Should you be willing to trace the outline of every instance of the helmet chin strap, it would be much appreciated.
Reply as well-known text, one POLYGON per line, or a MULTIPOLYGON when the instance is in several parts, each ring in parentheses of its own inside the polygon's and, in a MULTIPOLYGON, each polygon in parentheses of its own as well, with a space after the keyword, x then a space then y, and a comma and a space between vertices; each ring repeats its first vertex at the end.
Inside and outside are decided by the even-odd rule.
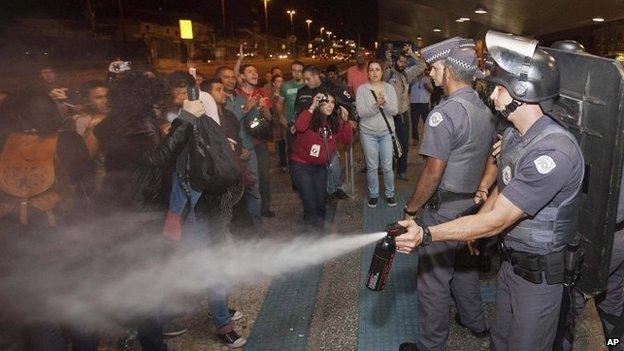
POLYGON ((508 119, 511 113, 513 113, 517 108, 523 104, 523 103, 517 100, 513 99, 512 102, 505 106, 505 110, 504 108, 500 113, 505 119, 508 119))

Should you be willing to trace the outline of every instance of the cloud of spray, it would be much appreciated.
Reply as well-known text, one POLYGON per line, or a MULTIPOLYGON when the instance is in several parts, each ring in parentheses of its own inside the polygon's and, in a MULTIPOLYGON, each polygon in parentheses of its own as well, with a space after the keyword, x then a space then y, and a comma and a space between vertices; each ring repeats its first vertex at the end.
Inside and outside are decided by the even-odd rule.
POLYGON ((381 238, 385 233, 350 235, 309 236, 301 234, 291 239, 264 238, 258 239, 229 237, 208 242, 205 233, 199 233, 193 242, 173 243, 152 232, 146 232, 141 226, 149 218, 142 214, 141 218, 134 216, 115 217, 85 226, 77 226, 53 235, 40 235, 35 238, 17 235, 2 248, 0 266, 0 313, 11 321, 60 323, 85 328, 109 328, 121 323, 159 312, 178 312, 188 308, 194 296, 202 296, 212 291, 226 291, 236 284, 245 283, 298 271, 324 262, 374 242, 381 238), (122 227, 123 231, 112 229, 122 227))

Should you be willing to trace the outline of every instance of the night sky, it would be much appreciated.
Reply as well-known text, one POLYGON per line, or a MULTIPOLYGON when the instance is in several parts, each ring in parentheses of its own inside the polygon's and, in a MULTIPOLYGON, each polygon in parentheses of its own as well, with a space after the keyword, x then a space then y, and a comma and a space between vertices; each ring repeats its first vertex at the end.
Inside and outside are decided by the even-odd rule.
MULTIPOLYGON (((305 21, 308 17, 313 20, 311 27, 312 36, 319 33, 319 28, 323 26, 340 37, 357 40, 359 33, 363 45, 369 45, 376 39, 378 16, 378 0, 269 0, 269 29, 272 34, 281 37, 286 36, 289 30, 289 17, 286 13, 286 9, 293 9, 297 12, 294 17, 295 31, 300 41, 307 41, 307 27, 305 21)), ((91 0, 94 6, 97 18, 115 18, 119 16, 118 2, 121 1, 127 18, 135 18, 173 24, 179 17, 187 17, 212 23, 217 31, 222 31, 221 0, 91 0)), ((84 19, 85 0, 2 0, 0 4, 0 14, 9 18, 34 17, 76 19, 84 19)), ((227 31, 241 27, 251 27, 255 24, 264 32, 264 13, 262 0, 224 0, 226 4, 227 31)))

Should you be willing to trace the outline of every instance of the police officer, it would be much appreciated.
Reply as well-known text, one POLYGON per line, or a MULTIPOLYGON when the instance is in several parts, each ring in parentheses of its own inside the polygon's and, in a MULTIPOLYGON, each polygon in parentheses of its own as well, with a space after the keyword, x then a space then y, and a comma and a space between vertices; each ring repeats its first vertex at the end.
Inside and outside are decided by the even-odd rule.
MULTIPOLYGON (((422 223, 428 227, 451 220, 474 204, 473 198, 482 177, 492 141, 495 137, 492 114, 471 86, 478 71, 474 43, 469 39, 453 38, 425 48, 421 52, 426 62, 432 66, 431 75, 436 85, 444 88, 447 98, 432 110, 426 120, 423 142, 419 151, 425 158, 425 165, 410 200, 404 209, 407 219, 411 219, 424 206, 421 216, 422 223)), ((460 325, 469 329, 475 337, 483 338, 489 334, 482 304, 478 274, 476 270, 464 264, 468 255, 466 244, 458 241, 447 241, 421 247, 419 251, 419 268, 417 285, 419 305, 420 339, 417 345, 409 343, 403 343, 400 350, 444 350, 449 331, 448 313, 452 294, 457 304, 458 314, 454 317, 460 325)))
POLYGON ((496 309, 491 335, 494 348, 499 351, 512 350, 550 350, 554 343, 563 291, 563 273, 562 268, 565 245, 572 240, 576 232, 576 222, 584 169, 582 153, 574 137, 554 120, 544 114, 543 108, 548 107, 559 94, 559 71, 554 57, 537 47, 537 41, 490 31, 486 36, 486 45, 495 62, 488 80, 497 85, 491 96, 497 110, 514 125, 504 133, 501 153, 498 162, 498 177, 496 186, 479 213, 434 226, 418 226, 412 220, 399 223, 408 227, 408 232, 396 239, 398 251, 408 253, 419 245, 427 248, 432 242, 458 240, 465 241, 497 235, 505 230, 503 260, 498 274, 496 309))

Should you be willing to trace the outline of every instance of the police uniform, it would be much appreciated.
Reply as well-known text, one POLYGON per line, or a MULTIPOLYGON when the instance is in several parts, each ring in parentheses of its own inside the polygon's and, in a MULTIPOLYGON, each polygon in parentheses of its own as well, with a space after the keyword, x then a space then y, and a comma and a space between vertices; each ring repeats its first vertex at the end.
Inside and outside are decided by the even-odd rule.
POLYGON ((504 240, 503 261, 498 275, 495 319, 492 328, 492 340, 496 350, 551 350, 555 338, 563 292, 562 273, 557 265, 562 264, 564 249, 576 232, 576 222, 584 169, 584 163, 581 151, 574 137, 550 117, 541 116, 523 136, 514 128, 508 128, 503 137, 502 150, 498 162, 498 187, 500 194, 529 216, 507 230, 504 240))
MULTIPOLYGON (((423 141, 419 152, 423 155, 446 161, 446 168, 436 193, 423 210, 421 219, 424 226, 431 226, 449 221, 474 204, 473 196, 481 180, 491 145, 495 137, 492 114, 472 88, 466 87, 454 92, 432 110, 426 120, 423 141)), ((487 330, 477 271, 461 265, 464 255, 468 255, 465 243, 451 241, 437 242, 419 248, 419 271, 417 285, 419 303, 420 339, 417 345, 419 350, 444 350, 449 331, 449 319, 448 315, 452 295, 456 303, 461 324, 474 332, 480 333, 487 330)), ((452 48, 459 48, 460 38, 456 38, 422 50, 425 60, 430 63, 443 59, 450 54, 452 48)), ((470 49, 467 57, 475 61, 474 51, 470 49)))

